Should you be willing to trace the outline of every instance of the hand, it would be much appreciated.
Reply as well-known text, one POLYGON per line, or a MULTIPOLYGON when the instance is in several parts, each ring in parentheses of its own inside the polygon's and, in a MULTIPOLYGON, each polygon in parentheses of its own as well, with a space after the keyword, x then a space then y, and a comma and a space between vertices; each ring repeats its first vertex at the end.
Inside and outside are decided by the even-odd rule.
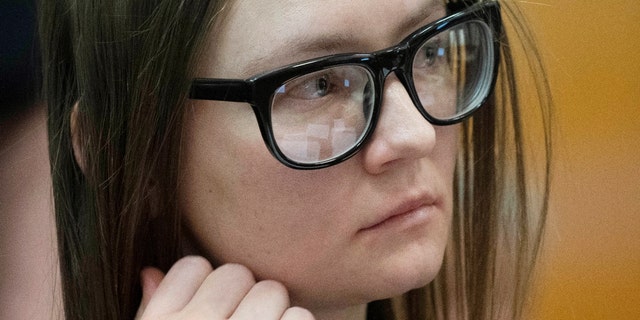
POLYGON ((270 280, 256 282, 252 274, 246 267, 236 264, 223 265, 214 271, 208 261, 201 257, 185 257, 174 264, 166 276, 160 270, 153 268, 145 268, 141 273, 141 279, 143 291, 142 300, 135 319, 144 320, 170 319, 245 320, 263 319, 268 320, 314 320, 313 316, 308 310, 297 307, 289 307, 290 302, 286 288, 278 282, 270 280))

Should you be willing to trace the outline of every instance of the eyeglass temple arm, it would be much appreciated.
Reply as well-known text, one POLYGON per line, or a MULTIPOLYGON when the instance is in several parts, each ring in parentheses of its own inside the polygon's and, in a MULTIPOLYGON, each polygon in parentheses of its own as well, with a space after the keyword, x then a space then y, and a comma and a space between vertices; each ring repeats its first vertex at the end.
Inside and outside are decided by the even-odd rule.
POLYGON ((190 91, 190 99, 213 100, 235 102, 249 102, 251 94, 253 90, 251 83, 247 81, 241 80, 211 79, 194 79, 190 91))

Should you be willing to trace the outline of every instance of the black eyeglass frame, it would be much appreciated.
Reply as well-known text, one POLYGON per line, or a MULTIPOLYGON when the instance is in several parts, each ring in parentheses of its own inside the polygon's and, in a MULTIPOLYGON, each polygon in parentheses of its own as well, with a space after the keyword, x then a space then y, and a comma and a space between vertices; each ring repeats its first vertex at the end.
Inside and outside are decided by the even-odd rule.
POLYGON ((446 16, 415 31, 395 46, 371 53, 339 54, 321 57, 284 66, 274 70, 259 74, 245 80, 229 79, 195 78, 191 84, 190 99, 238 102, 245 102, 250 104, 256 116, 262 137, 270 153, 279 161, 288 167, 302 170, 326 168, 344 161, 356 154, 370 137, 376 126, 380 112, 385 78, 393 71, 407 91, 415 106, 425 119, 432 124, 441 126, 455 124, 465 119, 485 103, 495 86, 500 58, 499 39, 502 29, 499 4, 493 1, 480 3, 446 16), (271 102, 276 90, 286 82, 293 78, 340 65, 355 65, 366 69, 374 78, 374 99, 372 116, 360 140, 350 149, 340 156, 315 163, 300 163, 286 157, 276 144, 271 125, 271 102), (471 108, 466 112, 452 119, 442 120, 433 117, 423 108, 412 80, 413 61, 417 52, 426 41, 443 30, 469 21, 480 21, 489 26, 493 35, 493 73, 488 91, 479 104, 471 108))

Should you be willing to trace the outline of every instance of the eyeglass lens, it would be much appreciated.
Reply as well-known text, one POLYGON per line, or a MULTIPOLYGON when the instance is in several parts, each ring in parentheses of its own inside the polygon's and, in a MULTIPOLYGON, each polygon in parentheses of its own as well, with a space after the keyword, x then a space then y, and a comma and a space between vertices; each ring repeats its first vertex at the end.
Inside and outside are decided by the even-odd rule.
POLYGON ((465 115, 472 111, 480 105, 489 91, 492 79, 493 57, 491 43, 491 31, 484 23, 477 21, 470 21, 446 30, 428 39, 420 48, 414 58, 412 73, 412 77, 416 92, 424 110, 433 118, 444 121, 455 119, 465 115))
MULTIPOLYGON (((371 123, 375 100, 374 75, 367 69, 358 65, 344 64, 311 73, 288 80, 277 89, 273 96, 271 104, 271 125, 276 144, 284 156, 295 162, 309 164, 330 160, 344 155, 363 139, 371 123)), ((412 77, 415 92, 424 110, 433 118, 444 121, 456 119, 469 113, 479 106, 489 90, 492 71, 491 37, 489 28, 483 22, 471 21, 444 30, 425 41, 420 47, 413 60, 412 77)))

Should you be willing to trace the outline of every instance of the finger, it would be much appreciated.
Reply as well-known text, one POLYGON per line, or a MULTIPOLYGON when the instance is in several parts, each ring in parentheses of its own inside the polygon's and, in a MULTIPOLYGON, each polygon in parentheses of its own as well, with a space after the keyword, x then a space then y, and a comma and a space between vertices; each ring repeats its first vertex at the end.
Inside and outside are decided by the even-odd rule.
POLYGON ((143 314, 144 314, 146 307, 153 296, 156 290, 160 284, 164 277, 164 273, 158 269, 149 267, 143 269, 140 274, 142 290, 142 298, 140 306, 136 314, 136 319, 140 319, 143 314))
POLYGON ((210 274, 204 281, 185 310, 193 314, 205 314, 212 318, 222 318, 226 319, 230 317, 245 296, 256 282, 251 272, 244 266, 236 264, 227 264, 220 267, 210 274))
POLYGON ((252 287, 248 293, 243 299, 233 314, 231 319, 236 320, 267 319, 280 319, 290 304, 288 293, 284 285, 278 282, 269 280, 259 282, 252 287))
POLYGON ((148 304, 145 311, 145 317, 152 319, 164 315, 180 311, 189 303, 203 282, 213 270, 210 264, 205 258, 192 256, 183 258, 176 262, 169 271, 155 291, 148 304))
POLYGON ((315 320, 315 318, 312 313, 308 310, 300 307, 293 307, 288 309, 287 309, 281 318, 281 320, 315 320))

